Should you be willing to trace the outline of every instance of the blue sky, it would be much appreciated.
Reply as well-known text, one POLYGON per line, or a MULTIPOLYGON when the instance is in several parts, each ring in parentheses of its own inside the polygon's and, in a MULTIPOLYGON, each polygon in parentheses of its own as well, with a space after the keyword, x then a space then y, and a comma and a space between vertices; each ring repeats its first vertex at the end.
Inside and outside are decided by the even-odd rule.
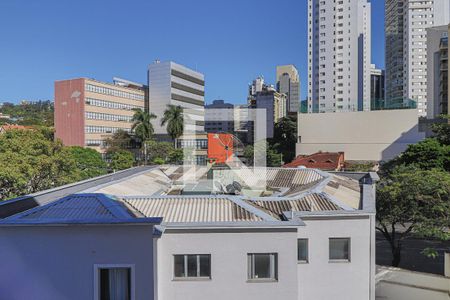
MULTIPOLYGON (((295 64, 301 73, 302 87, 302 99, 306 97, 307 69, 307 0, 229 0, 225 1, 205 0, 79 0, 75 1, 61 0, 0 0, 0 102, 9 101, 53 99, 53 81, 78 77, 89 77, 110 82, 116 76, 145 83, 147 65, 156 59, 172 60, 204 73, 206 77, 206 102, 220 98, 233 103, 245 103, 248 83, 258 75, 263 75, 268 83, 274 83, 276 64, 295 64)), ((380 67, 384 67, 384 0, 372 0, 372 62, 380 67)))

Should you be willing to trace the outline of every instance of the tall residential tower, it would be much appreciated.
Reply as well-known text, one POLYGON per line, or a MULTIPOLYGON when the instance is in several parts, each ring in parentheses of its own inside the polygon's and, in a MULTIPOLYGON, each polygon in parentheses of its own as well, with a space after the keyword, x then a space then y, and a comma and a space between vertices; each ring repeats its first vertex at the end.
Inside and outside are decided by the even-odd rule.
POLYGON ((386 47, 386 106, 391 107, 396 105, 405 107, 410 105, 411 100, 417 103, 419 116, 426 116, 427 112, 427 28, 435 26, 447 25, 450 21, 450 0, 430 0, 426 1, 418 0, 386 0, 385 12, 386 16, 385 23, 386 47))
POLYGON ((371 4, 366 0, 339 0, 335 1, 313 0, 308 0, 308 112, 337 112, 370 110, 370 80, 371 58, 371 4))
POLYGON ((298 113, 300 106, 300 79, 298 71, 294 65, 285 65, 283 66, 277 66, 276 74, 277 86, 277 90, 279 93, 283 93, 287 95, 287 113, 298 113))

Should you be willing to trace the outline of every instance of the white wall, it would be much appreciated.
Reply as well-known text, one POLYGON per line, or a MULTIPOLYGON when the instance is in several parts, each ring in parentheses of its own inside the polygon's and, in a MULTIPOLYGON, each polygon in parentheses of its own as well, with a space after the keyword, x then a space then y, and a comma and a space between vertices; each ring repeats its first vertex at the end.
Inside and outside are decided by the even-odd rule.
POLYGON ((31 299, 40 300, 94 299, 94 264, 135 264, 136 288, 135 299, 153 299, 153 226, 99 226, 28 227, 0 227, 0 299, 17 300, 31 299))
POLYGON ((318 219, 304 220, 306 226, 299 228, 298 234, 298 238, 309 238, 309 263, 298 263, 298 272, 299 299, 304 300, 327 300, 331 299, 336 300, 370 300, 371 274, 372 271, 374 276, 375 263, 372 264, 371 254, 374 258, 373 240, 371 234, 370 218, 358 219, 324 220, 318 219), (351 238, 351 261, 343 263, 335 263, 329 262, 329 239, 334 237, 351 238))
POLYGON ((345 152, 345 160, 371 160, 375 161, 384 160, 389 160, 396 156, 406 149, 409 144, 417 143, 425 138, 425 133, 418 132, 418 119, 416 110, 413 109, 409 110, 394 110, 363 112, 331 113, 313 114, 298 114, 298 135, 301 139, 296 148, 296 155, 312 154, 319 151, 340 152, 345 152))
POLYGON ((258 232, 198 233, 169 233, 165 232, 157 242, 158 270, 158 300, 227 300, 234 299, 257 300, 273 300, 277 299, 290 300, 297 300, 297 272, 296 268, 297 246, 297 232, 271 232, 262 233, 258 232), (211 280, 203 281, 173 281, 173 254, 211 254, 211 280), (247 253, 278 253, 278 282, 252 283, 247 282, 247 253))

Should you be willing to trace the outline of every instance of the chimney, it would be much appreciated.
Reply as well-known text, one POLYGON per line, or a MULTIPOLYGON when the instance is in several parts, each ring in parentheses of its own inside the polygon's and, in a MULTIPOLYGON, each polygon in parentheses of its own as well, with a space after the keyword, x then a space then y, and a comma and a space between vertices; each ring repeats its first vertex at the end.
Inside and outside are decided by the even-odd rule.
POLYGON ((448 252, 444 254, 444 273, 445 277, 446 277, 450 278, 450 252, 448 252))

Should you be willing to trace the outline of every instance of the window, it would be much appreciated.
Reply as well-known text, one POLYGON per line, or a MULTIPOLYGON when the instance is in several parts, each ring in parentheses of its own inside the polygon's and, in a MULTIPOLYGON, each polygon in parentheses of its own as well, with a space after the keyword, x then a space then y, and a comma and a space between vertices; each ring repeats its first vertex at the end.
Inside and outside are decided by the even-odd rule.
POLYGON ((201 278, 206 279, 211 279, 211 256, 206 254, 195 255, 174 255, 174 278, 179 279, 201 278))
POLYGON ((277 280, 277 253, 269 253, 267 254, 248 254, 248 280, 277 280))
POLYGON ((309 261, 308 254, 309 256, 308 249, 308 239, 298 239, 298 262, 302 262, 306 263, 309 261))
POLYGON ((350 238, 330 238, 329 241, 329 260, 332 261, 350 261, 350 238))
POLYGON ((121 299, 126 300, 134 300, 134 279, 133 266, 129 265, 95 265, 94 268, 96 276, 95 279, 95 295, 94 299, 99 300, 121 299))

